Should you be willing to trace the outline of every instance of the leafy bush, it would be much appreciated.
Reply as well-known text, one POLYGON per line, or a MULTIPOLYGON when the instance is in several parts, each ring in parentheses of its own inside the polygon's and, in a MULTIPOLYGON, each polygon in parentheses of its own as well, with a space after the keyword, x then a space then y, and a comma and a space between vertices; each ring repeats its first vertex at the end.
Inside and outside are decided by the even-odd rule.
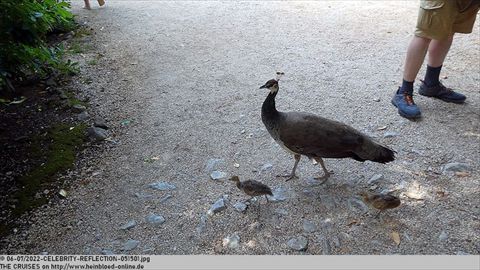
POLYGON ((72 13, 68 10, 70 3, 63 0, 0 0, 0 88, 11 87, 10 80, 22 80, 29 76, 36 76, 43 77, 55 70, 62 72, 68 72, 72 70, 72 62, 66 62, 62 59, 63 49, 61 46, 49 47, 47 41, 48 34, 59 31, 69 31, 75 27, 72 13))

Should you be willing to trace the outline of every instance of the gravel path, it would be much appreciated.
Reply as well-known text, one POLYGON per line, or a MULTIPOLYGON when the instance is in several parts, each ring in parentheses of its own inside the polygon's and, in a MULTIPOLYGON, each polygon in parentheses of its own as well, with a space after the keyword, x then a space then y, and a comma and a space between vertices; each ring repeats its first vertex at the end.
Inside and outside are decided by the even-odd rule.
POLYGON ((66 199, 45 206, 28 216, 31 226, 10 236, 0 253, 105 254, 476 254, 480 252, 479 194, 480 124, 480 43, 478 22, 472 35, 459 35, 455 41, 443 71, 445 85, 458 87, 469 97, 466 105, 453 105, 419 96, 415 97, 424 115, 423 121, 411 122, 399 117, 389 100, 400 81, 404 55, 416 21, 418 1, 332 2, 269 2, 107 1, 106 7, 89 11, 81 9, 81 0, 72 4, 78 20, 96 29, 91 41, 97 49, 87 53, 86 58, 97 52, 105 54, 97 66, 83 69, 82 76, 90 76, 92 84, 73 83, 90 95, 94 113, 106 119, 114 141, 98 145, 103 151, 89 153, 67 177, 72 184, 66 199), (398 152, 396 161, 386 165, 350 160, 326 160, 326 165, 336 173, 321 187, 312 179, 321 169, 303 158, 298 169, 299 179, 287 182, 274 176, 291 169, 294 160, 270 138, 260 119, 260 107, 267 93, 257 88, 273 77, 276 71, 285 72, 277 99, 278 109, 308 111, 344 122, 369 134, 398 152), (213 170, 264 182, 276 191, 278 200, 267 205, 262 198, 259 207, 250 207, 242 214, 233 205, 246 199, 227 179, 213 180, 209 177, 213 170), (379 191, 393 189, 403 202, 401 207, 385 213, 381 219, 373 219, 375 212, 362 203, 356 193, 368 189, 379 191), (206 214, 211 206, 222 198, 226 208, 212 215, 206 214), (446 171, 450 166, 465 173, 446 171), (161 182, 155 190, 149 184, 161 182), (467 165, 455 167, 454 162, 467 165))

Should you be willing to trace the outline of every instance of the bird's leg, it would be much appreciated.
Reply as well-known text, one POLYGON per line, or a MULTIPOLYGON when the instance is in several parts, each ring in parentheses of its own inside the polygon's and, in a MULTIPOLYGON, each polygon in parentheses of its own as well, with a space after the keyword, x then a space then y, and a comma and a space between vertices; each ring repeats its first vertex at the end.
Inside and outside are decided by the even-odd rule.
POLYGON ((288 181, 294 178, 298 178, 295 173, 296 171, 297 166, 301 158, 301 155, 295 154, 294 157, 295 161, 294 166, 290 174, 285 175, 281 175, 282 177, 286 177, 287 178, 286 181, 288 181))
POLYGON ((378 218, 382 211, 383 210, 378 210, 380 211, 376 214, 374 218, 378 218))
POLYGON ((321 157, 315 157, 314 159, 320 164, 324 172, 324 175, 319 177, 315 177, 314 179, 323 180, 320 184, 321 184, 325 183, 333 172, 331 172, 327 170, 323 160, 321 157))
POLYGON ((268 204, 269 201, 268 196, 266 195, 264 195, 268 204))

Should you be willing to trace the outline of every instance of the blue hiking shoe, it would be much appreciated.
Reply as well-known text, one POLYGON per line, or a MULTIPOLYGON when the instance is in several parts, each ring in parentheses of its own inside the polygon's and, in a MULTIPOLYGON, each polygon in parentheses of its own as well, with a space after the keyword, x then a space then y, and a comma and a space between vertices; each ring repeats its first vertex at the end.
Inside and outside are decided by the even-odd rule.
POLYGON ((421 116, 421 112, 418 106, 414 103, 412 94, 410 93, 400 93, 400 87, 398 90, 391 101, 394 106, 398 108, 398 113, 402 116, 409 119, 413 119, 420 118, 421 116))
POLYGON ((448 102, 460 104, 465 102, 466 98, 466 96, 460 93, 458 93, 454 91, 450 88, 445 87, 441 82, 438 86, 428 87, 422 80, 422 84, 420 86, 419 90, 419 94, 424 96, 437 98, 442 100, 446 102, 448 102))

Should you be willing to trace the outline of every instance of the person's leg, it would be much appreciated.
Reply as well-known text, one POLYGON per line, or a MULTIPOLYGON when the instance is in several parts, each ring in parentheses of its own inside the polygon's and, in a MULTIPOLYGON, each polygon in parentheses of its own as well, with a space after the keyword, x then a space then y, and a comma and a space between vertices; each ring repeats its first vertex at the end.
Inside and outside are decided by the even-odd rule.
POLYGON ((446 38, 447 39, 441 40, 432 40, 428 48, 428 65, 432 67, 438 67, 442 65, 447 55, 452 43, 454 34, 453 33, 446 38))
POLYGON ((453 39, 453 33, 450 36, 443 40, 432 40, 429 46, 428 51, 428 57, 426 73, 424 79, 423 83, 428 87, 432 87, 436 86, 440 84, 439 78, 443 63, 452 43, 453 39))
POLYGON ((413 100, 413 87, 414 81, 424 61, 431 39, 424 37, 417 36, 415 35, 408 46, 404 69, 402 86, 397 91, 392 100, 392 104, 397 107, 400 115, 404 117, 413 119, 421 116, 421 113, 418 107, 413 100))
POLYGON ((82 8, 90 10, 91 9, 90 5, 89 0, 84 0, 85 6, 82 8))
POLYGON ((438 40, 432 40, 429 46, 428 51, 428 61, 427 68, 424 80, 420 86, 419 94, 430 97, 435 97, 447 102, 462 103, 466 100, 466 96, 462 94, 456 92, 451 89, 446 87, 442 85, 439 79, 441 70, 445 59, 451 46, 453 39, 454 34, 450 34, 446 39, 438 40))
POLYGON ((413 83, 420 69, 423 64, 428 48, 429 50, 429 45, 432 40, 424 37, 414 36, 409 45, 407 52, 404 69, 403 78, 405 81, 413 83))

